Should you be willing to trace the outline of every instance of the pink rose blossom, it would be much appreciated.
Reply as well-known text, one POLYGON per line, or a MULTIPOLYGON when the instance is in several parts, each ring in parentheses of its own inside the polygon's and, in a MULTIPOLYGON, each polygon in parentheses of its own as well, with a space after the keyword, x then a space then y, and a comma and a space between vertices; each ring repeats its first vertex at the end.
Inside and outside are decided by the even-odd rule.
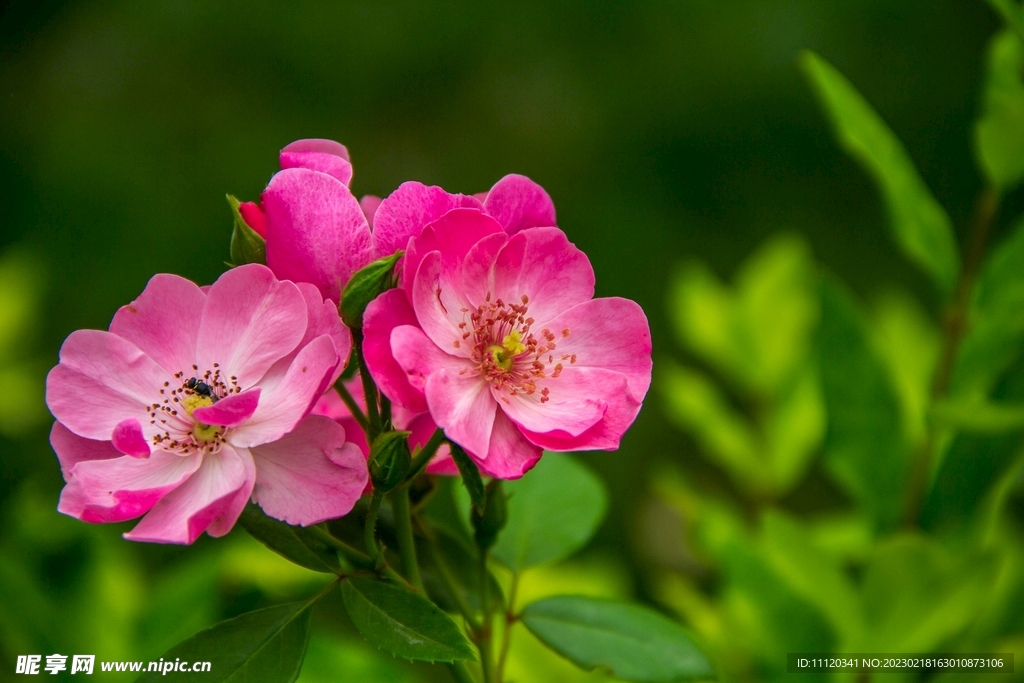
POLYGON ((239 209, 246 223, 266 239, 267 264, 279 278, 315 284, 325 298, 338 302, 345 285, 354 273, 371 261, 404 250, 409 239, 452 208, 478 208, 491 215, 511 234, 528 227, 555 226, 554 206, 544 189, 524 176, 510 175, 501 179, 487 192, 475 197, 448 193, 440 188, 413 182, 404 183, 384 200, 368 195, 358 201, 349 189, 353 171, 345 146, 329 140, 299 140, 285 147, 280 154, 281 171, 274 176, 263 193, 261 206, 247 201, 239 209))
MULTIPOLYGON (((594 273, 587 257, 556 227, 530 227, 525 219, 517 230, 478 209, 454 207, 410 239, 405 257, 403 288, 386 292, 369 305, 364 316, 365 358, 377 384, 391 400, 416 412, 425 408, 447 435, 466 449, 486 473, 503 478, 518 478, 536 463, 544 448, 561 451, 615 449, 638 412, 651 380, 651 336, 645 315, 635 302, 619 298, 594 299, 594 273)), ((529 214, 510 204, 500 204, 512 215, 529 214)))
POLYGON ((207 289, 173 275, 155 275, 137 300, 117 311, 108 331, 80 330, 69 336, 60 350, 60 362, 47 377, 47 404, 57 420, 50 437, 66 480, 58 510, 87 522, 117 522, 145 515, 125 538, 152 542, 191 543, 204 531, 215 537, 229 532, 250 497, 270 515, 293 524, 307 525, 346 514, 360 495, 368 477, 359 447, 346 441, 344 428, 328 418, 307 415, 316 400, 340 373, 352 347, 351 333, 342 325, 334 305, 309 284, 279 281, 266 266, 249 265, 229 270, 207 289))

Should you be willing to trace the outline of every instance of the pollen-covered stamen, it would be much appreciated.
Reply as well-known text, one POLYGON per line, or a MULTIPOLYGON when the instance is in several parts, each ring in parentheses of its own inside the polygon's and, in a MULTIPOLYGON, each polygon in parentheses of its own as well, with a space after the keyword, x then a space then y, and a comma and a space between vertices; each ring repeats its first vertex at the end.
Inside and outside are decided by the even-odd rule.
POLYGON ((217 452, 224 442, 227 430, 222 427, 204 424, 195 419, 193 414, 196 409, 212 405, 219 399, 242 391, 235 376, 227 377, 222 374, 218 363, 214 363, 212 369, 200 373, 198 366, 192 365, 192 374, 181 372, 174 374, 174 381, 182 383, 176 387, 168 380, 160 390, 162 402, 147 406, 151 424, 162 431, 151 438, 154 447, 184 455, 189 455, 199 452, 217 452))
MULTIPOLYGON (((557 336, 545 327, 536 335, 531 330, 535 320, 528 316, 529 296, 523 295, 520 303, 507 303, 500 299, 493 300, 489 292, 484 303, 475 310, 462 308, 464 318, 458 327, 462 331, 461 338, 454 341, 453 346, 458 349, 464 341, 472 345, 471 357, 477 368, 492 385, 504 389, 511 395, 522 393, 531 395, 537 392, 537 380, 548 377, 555 378, 561 373, 563 365, 560 361, 550 373, 547 367, 553 363, 557 336)), ((550 401, 550 390, 546 387, 540 391, 540 403, 550 401)), ((566 328, 561 331, 562 338, 569 337, 570 329, 566 328)))

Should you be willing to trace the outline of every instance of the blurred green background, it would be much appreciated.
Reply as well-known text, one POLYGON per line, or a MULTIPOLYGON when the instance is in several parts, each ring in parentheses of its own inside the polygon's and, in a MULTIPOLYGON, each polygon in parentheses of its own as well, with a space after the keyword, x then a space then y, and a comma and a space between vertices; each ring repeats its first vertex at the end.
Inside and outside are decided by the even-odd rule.
MULTIPOLYGON (((0 21, 0 178, 4 196, 0 254, 0 680, 12 679, 16 654, 95 653, 99 659, 152 659, 191 633, 229 615, 303 594, 323 580, 272 555, 241 532, 187 549, 131 544, 118 537, 129 525, 91 527, 54 513, 62 479, 49 443, 42 381, 66 335, 78 328, 105 328, 117 307, 135 298, 155 272, 173 272, 207 284, 224 269, 232 223, 224 193, 255 200, 275 169, 277 150, 298 137, 326 137, 347 144, 355 167, 354 193, 385 195, 410 178, 465 193, 484 191, 506 172, 528 174, 552 194, 562 229, 592 258, 599 295, 635 298, 650 317, 655 349, 655 384, 620 452, 585 456, 611 489, 611 509, 597 539, 575 560, 528 574, 521 598, 566 591, 637 598, 678 617, 710 654, 725 681, 785 678, 785 652, 863 647, 862 651, 1014 651, 1024 669, 1024 495, 1010 463, 1019 463, 1020 432, 974 444, 979 459, 999 448, 1001 465, 978 497, 999 489, 982 534, 974 524, 982 504, 961 504, 955 475, 949 491, 931 501, 929 535, 890 534, 821 458, 828 420, 813 349, 820 311, 817 281, 820 265, 850 287, 871 322, 871 346, 892 387, 892 419, 908 442, 920 437, 941 312, 940 300, 889 239, 883 207, 868 176, 840 150, 795 61, 803 47, 820 52, 852 81, 900 137, 963 241, 981 182, 972 154, 971 129, 979 108, 987 43, 1002 24, 983 2, 800 1, 700 2, 522 2, 499 5, 435 2, 10 2, 0 21)), ((319 613, 302 681, 445 681, 445 672, 393 661, 364 645, 329 602, 319 613)), ((516 633, 509 673, 520 681, 591 680, 541 649, 525 630, 516 633)), ((991 240, 1009 236, 1024 195, 1006 195, 991 240)))

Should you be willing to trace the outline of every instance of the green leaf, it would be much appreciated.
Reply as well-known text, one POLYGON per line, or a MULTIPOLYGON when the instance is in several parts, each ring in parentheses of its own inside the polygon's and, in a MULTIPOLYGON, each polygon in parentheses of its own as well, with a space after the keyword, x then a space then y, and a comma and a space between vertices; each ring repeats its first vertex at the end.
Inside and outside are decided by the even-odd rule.
POLYGON ((925 537, 904 535, 891 538, 879 547, 865 571, 862 589, 866 623, 865 638, 858 652, 929 652, 960 632, 972 622, 987 605, 999 570, 999 563, 994 555, 963 549, 951 553, 925 537))
POLYGON ((1001 16, 1008 26, 1014 30, 1024 39, 1024 9, 1018 0, 988 0, 988 4, 1001 16))
POLYGON ((233 267, 251 263, 266 264, 266 247, 265 240, 248 225, 242 217, 239 210, 240 202, 231 195, 226 195, 234 217, 234 226, 231 240, 230 251, 233 267))
POLYGON ((992 184, 1004 190, 1016 185, 1024 176, 1024 84, 1021 79, 1024 68, 1024 43, 1016 30, 1006 29, 995 36, 989 44, 986 77, 983 98, 983 116, 976 122, 975 134, 976 150, 981 167, 992 184))
POLYGON ((523 610, 522 621, 532 633, 549 647, 585 670, 604 669, 616 678, 630 681, 667 682, 711 679, 716 676, 709 662, 681 626, 658 613, 641 606, 582 596, 557 596, 534 602, 523 610))
MULTIPOLYGON (((567 454, 546 452, 535 468, 520 479, 505 482, 504 490, 508 497, 506 525, 492 551, 493 556, 515 572, 534 565, 564 559, 584 546, 600 525, 607 508, 607 496, 601 481, 584 466, 567 454)), ((457 489, 456 493, 466 520, 470 504, 467 496, 457 489)))
MULTIPOLYGON (((452 595, 449 585, 442 580, 442 572, 446 572, 452 585, 459 593, 474 613, 480 613, 480 582, 479 557, 477 549, 446 533, 435 531, 436 537, 433 541, 417 538, 418 555, 421 559, 421 568, 424 584, 430 598, 445 611, 451 613, 458 612, 457 596, 452 595), (432 542, 436 548, 436 554, 429 548, 432 542)), ((503 609, 502 590, 496 579, 488 572, 489 589, 488 593, 492 610, 498 611, 503 609)))
POLYGON ((365 266, 354 274, 347 284, 342 295, 340 310, 341 315, 346 325, 355 329, 361 328, 363 314, 369 303, 386 290, 394 287, 394 268, 399 259, 403 256, 404 252, 399 251, 394 254, 377 260, 365 266))
POLYGON ((984 265, 976 285, 969 318, 969 327, 958 352, 951 384, 950 395, 977 398, 985 396, 1008 367, 1019 357, 1024 346, 1024 219, 1015 226, 1009 238, 995 248, 984 265))
POLYGON ((851 296, 836 282, 826 277, 822 289, 822 316, 818 342, 822 387, 828 414, 828 430, 825 442, 825 461, 830 470, 856 500, 883 526, 892 524, 898 519, 909 463, 909 450, 903 440, 899 403, 884 366, 872 351, 862 316, 851 296))
POLYGON ((464 485, 469 494, 473 506, 479 510, 484 509, 485 499, 485 488, 478 468, 461 447, 457 444, 449 442, 451 455, 459 471, 464 485))
POLYGON ((813 52, 805 51, 801 57, 801 66, 825 110, 832 120, 839 143, 855 159, 875 181, 887 208, 891 230, 897 244, 908 258, 925 271, 945 294, 951 294, 958 279, 960 264, 958 250, 950 219, 920 177, 904 147, 885 123, 848 80, 828 62, 813 52))
POLYGON ((243 510, 238 522, 250 535, 278 554, 300 566, 319 572, 338 574, 340 570, 336 553, 332 548, 301 527, 295 527, 266 516, 257 505, 250 503, 243 510))
POLYGON ((1024 404, 1000 404, 983 401, 953 399, 938 403, 931 408, 931 417, 938 425, 955 429, 959 431, 978 433, 997 433, 1024 430, 1024 404))
MULTIPOLYGON (((210 672, 175 673, 173 678, 177 681, 248 683, 292 683, 298 677, 309 637, 311 608, 314 600, 277 606, 248 613, 220 623, 209 629, 200 632, 164 653, 163 661, 211 662, 210 672)), ((161 672, 148 672, 137 679, 137 683, 151 683, 168 680, 161 672)))
POLYGON ((342 582, 341 591, 346 611, 358 631, 372 644, 394 656, 416 661, 447 662, 475 659, 472 648, 455 623, 442 611, 422 596, 383 582, 363 577, 350 577, 342 582))

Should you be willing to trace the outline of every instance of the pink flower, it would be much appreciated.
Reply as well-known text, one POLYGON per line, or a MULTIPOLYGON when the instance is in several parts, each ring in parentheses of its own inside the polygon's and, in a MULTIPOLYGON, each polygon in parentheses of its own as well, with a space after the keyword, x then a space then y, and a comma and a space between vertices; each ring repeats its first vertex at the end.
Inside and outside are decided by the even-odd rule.
POLYGON ((456 208, 445 213, 409 241, 404 268, 404 288, 387 291, 368 306, 364 319, 365 358, 378 386, 393 401, 414 411, 428 409, 434 421, 471 454, 486 473, 503 478, 518 478, 537 462, 543 449, 566 451, 618 448, 621 437, 637 415, 651 380, 651 337, 645 314, 635 302, 619 298, 594 299, 594 272, 587 258, 555 227, 537 227, 508 234, 507 227, 478 209, 456 208))
POLYGON ((351 334, 340 322, 335 306, 310 285, 279 281, 266 266, 248 265, 228 271, 206 290, 176 275, 155 275, 137 300, 117 311, 108 331, 80 330, 69 336, 60 350, 60 361, 47 378, 47 404, 57 419, 50 437, 66 480, 58 510, 87 522, 117 522, 145 515, 125 538, 142 541, 191 543, 204 531, 215 537, 229 532, 250 497, 271 516, 302 526, 347 514, 362 491, 368 476, 358 446, 346 442, 344 428, 328 418, 308 415, 314 402, 339 375, 352 347, 351 334))
POLYGON ((439 188, 412 182, 405 183, 384 200, 368 195, 358 202, 348 188, 353 172, 345 146, 330 140, 299 140, 285 147, 280 154, 281 171, 273 177, 262 195, 262 206, 244 202, 239 209, 245 221, 267 240, 267 264, 279 278, 315 284, 325 299, 340 301, 341 292, 353 273, 376 258, 387 256, 405 248, 409 238, 419 234, 423 227, 453 208, 467 207, 481 209, 493 216, 511 234, 528 227, 555 225, 554 205, 541 187, 524 176, 508 175, 479 197, 450 194, 439 188))

